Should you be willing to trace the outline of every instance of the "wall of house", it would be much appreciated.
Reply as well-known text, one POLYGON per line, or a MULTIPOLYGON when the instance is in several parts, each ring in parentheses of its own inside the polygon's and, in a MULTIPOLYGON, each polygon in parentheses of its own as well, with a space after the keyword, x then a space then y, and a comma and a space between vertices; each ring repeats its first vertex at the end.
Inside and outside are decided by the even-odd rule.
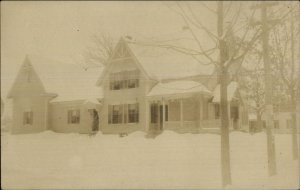
POLYGON ((32 133, 39 132, 43 131, 47 129, 47 111, 48 107, 49 97, 45 96, 45 91, 42 83, 30 64, 25 62, 22 66, 15 81, 14 85, 13 85, 9 95, 12 99, 13 105, 13 124, 11 130, 12 133, 32 133), (33 123, 29 125, 29 124, 24 125, 24 112, 33 111, 33 123))
MULTIPOLYGON (((88 111, 89 108, 84 106, 82 101, 70 101, 66 102, 59 102, 51 103, 50 105, 49 114, 50 124, 49 122, 50 128, 50 129, 56 132, 65 133, 91 133, 92 131, 92 126, 93 118, 89 112, 88 111), (80 122, 75 124, 72 124, 68 123, 68 110, 79 109, 80 111, 80 122)), ((101 122, 101 118, 99 118, 100 120, 101 122)))
POLYGON ((123 70, 129 70, 138 69, 136 65, 133 61, 135 61, 130 59, 126 61, 120 61, 114 62, 111 68, 104 78, 103 85, 104 96, 103 103, 101 110, 101 118, 102 118, 100 126, 100 130, 104 133, 109 134, 126 133, 130 133, 136 131, 143 131, 147 130, 147 124, 146 119, 147 121, 146 98, 146 93, 149 88, 150 83, 140 71, 139 78, 139 87, 130 89, 110 90, 109 85, 109 73, 119 72, 123 70), (108 105, 126 104, 130 103, 139 102, 139 123, 121 124, 108 124, 108 105))
POLYGON ((46 97, 40 96, 36 96, 32 95, 32 96, 13 97, 13 124, 11 130, 11 132, 15 134, 22 133, 32 133, 39 132, 43 131, 47 129, 47 111, 46 111, 48 104, 48 98, 46 97), (33 121, 32 126, 28 124, 24 125, 24 112, 28 112, 26 111, 32 111, 33 113, 33 121))

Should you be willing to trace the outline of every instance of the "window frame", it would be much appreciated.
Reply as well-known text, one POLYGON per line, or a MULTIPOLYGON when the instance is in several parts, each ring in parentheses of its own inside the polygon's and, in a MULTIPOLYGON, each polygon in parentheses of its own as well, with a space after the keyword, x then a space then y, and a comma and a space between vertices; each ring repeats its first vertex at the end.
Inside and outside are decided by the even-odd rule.
POLYGON ((23 125, 33 125, 33 119, 34 121, 33 116, 33 111, 24 111, 23 114, 23 125))
POLYGON ((67 112, 67 123, 72 125, 76 124, 80 124, 80 109, 69 109, 67 112))

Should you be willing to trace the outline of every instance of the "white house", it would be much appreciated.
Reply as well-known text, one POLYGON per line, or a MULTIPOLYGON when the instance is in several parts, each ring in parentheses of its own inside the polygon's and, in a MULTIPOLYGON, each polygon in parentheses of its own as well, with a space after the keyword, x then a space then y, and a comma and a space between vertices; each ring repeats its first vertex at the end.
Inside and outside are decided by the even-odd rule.
MULTIPOLYGON (((99 68, 84 70, 79 65, 62 63, 31 57, 26 58, 7 97, 14 99, 12 133, 28 133, 37 132, 49 129, 59 132, 70 132, 89 133, 93 130, 100 130, 104 133, 116 134, 121 133, 129 133, 135 131, 172 130, 182 133, 196 133, 208 131, 220 131, 220 93, 217 74, 213 65, 205 65, 201 64, 191 56, 182 54, 175 51, 163 48, 143 45, 129 42, 121 38, 116 47, 113 55, 104 69, 99 68)), ((236 82, 232 81, 228 85, 228 96, 230 115, 231 129, 247 129, 248 123, 247 114, 236 82)))

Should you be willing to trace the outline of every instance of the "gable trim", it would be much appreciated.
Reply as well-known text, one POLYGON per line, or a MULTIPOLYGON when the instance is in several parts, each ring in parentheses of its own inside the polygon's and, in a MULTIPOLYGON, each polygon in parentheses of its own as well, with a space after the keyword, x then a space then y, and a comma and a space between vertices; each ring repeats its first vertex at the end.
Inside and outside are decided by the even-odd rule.
POLYGON ((126 39, 125 41, 123 37, 122 36, 118 43, 115 49, 112 57, 114 57, 114 55, 116 55, 118 49, 121 45, 125 45, 125 46, 128 51, 130 55, 131 56, 127 58, 123 58, 113 59, 113 58, 108 61, 108 66, 107 64, 102 74, 99 78, 96 83, 97 86, 101 86, 103 82, 103 80, 108 73, 111 69, 113 63, 118 61, 120 60, 133 59, 134 65, 135 63, 138 68, 143 74, 146 78, 146 79, 150 79, 151 78, 140 63, 139 61, 134 54, 130 48, 127 44, 126 39))

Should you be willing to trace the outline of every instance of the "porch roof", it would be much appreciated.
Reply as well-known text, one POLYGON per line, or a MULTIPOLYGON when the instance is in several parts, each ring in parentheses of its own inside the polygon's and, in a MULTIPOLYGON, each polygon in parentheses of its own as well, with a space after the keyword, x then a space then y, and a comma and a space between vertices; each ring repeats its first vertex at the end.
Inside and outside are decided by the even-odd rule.
POLYGON ((147 97, 171 97, 169 96, 183 97, 187 95, 188 94, 200 93, 204 94, 211 95, 211 93, 205 86, 200 83, 193 81, 186 80, 182 80, 180 81, 176 81, 165 83, 159 83, 153 87, 149 93, 148 93, 147 97))

